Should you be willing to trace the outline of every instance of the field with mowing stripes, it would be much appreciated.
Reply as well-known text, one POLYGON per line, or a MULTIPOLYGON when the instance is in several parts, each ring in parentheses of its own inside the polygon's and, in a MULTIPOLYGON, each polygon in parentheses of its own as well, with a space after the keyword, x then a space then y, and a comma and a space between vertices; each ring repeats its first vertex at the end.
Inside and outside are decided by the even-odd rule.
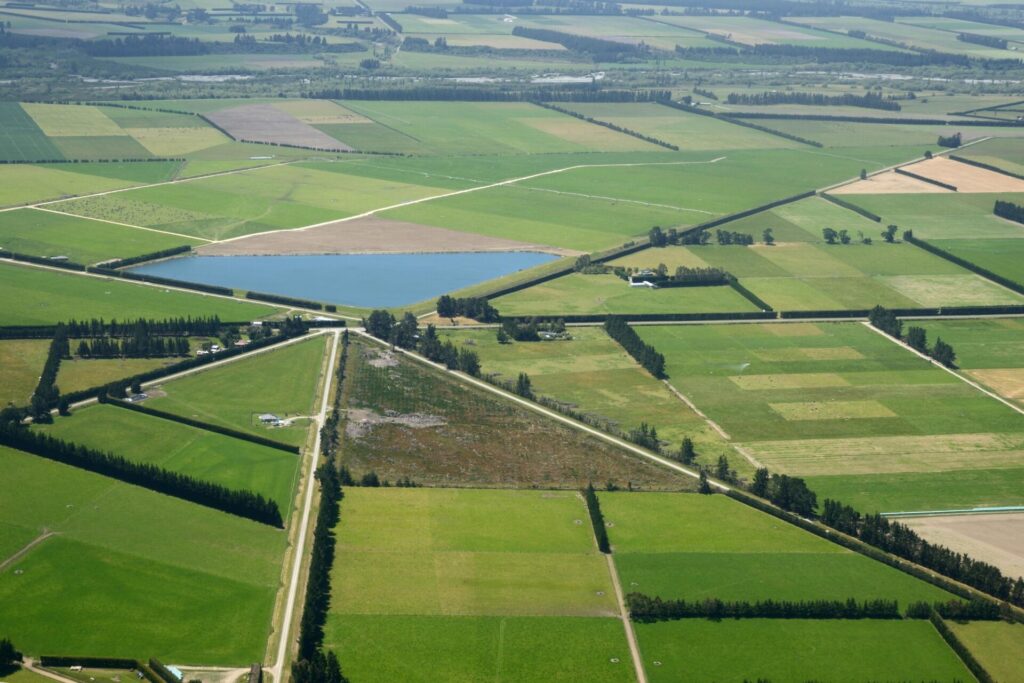
POLYGON ((105 656, 143 658, 154 655, 164 660, 230 665, 260 657, 264 651, 285 542, 283 531, 9 449, 0 449, 0 551, 5 559, 47 530, 53 533, 0 573, 0 605, 6 628, 16 635, 21 647, 33 652, 102 652, 105 656), (64 608, 69 593, 78 596, 75 610, 64 608))

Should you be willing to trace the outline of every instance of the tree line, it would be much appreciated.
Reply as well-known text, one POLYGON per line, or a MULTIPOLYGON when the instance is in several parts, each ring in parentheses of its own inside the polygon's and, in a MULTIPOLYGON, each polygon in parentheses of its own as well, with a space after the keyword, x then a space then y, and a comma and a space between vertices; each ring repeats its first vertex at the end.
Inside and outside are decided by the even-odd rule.
POLYGON ((190 245, 181 245, 181 246, 170 248, 136 256, 106 262, 103 265, 108 268, 115 269, 122 268, 140 263, 169 257, 184 253, 191 252, 192 248, 190 245))
POLYGON ((146 463, 134 462, 125 458, 35 432, 14 422, 6 421, 0 424, 0 444, 165 494, 282 529, 283 521, 277 504, 260 494, 251 491, 232 489, 146 463))
POLYGON ((712 620, 735 619, 871 619, 897 620, 903 619, 896 600, 878 599, 858 601, 852 598, 845 600, 778 601, 770 599, 754 601, 725 601, 714 598, 690 601, 683 599, 665 599, 632 592, 625 597, 631 620, 643 623, 699 618, 712 620))
POLYGON ((684 266, 677 267, 674 273, 670 275, 665 264, 659 264, 652 274, 634 273, 632 269, 615 269, 615 274, 625 280, 650 282, 662 287, 709 286, 717 286, 728 285, 730 275, 719 267, 700 267, 692 268, 684 266))
POLYGON ((100 317, 81 321, 72 319, 62 324, 70 338, 117 337, 129 337, 141 335, 190 336, 218 336, 224 324, 217 315, 203 317, 185 317, 158 319, 139 319, 120 321, 113 319, 106 321, 100 317))
POLYGON ((538 102, 533 103, 538 106, 562 113, 595 125, 601 126, 620 133, 631 136, 646 142, 653 144, 675 151, 679 150, 678 146, 668 142, 613 123, 601 120, 548 103, 538 102))
POLYGON ((876 305, 869 313, 869 322, 873 327, 898 340, 906 342, 908 346, 950 368, 955 368, 956 354, 952 346, 938 337, 933 347, 929 349, 926 332, 923 328, 915 326, 908 328, 906 338, 903 334, 903 324, 893 311, 884 308, 876 305))
POLYGON ((480 322, 490 323, 499 321, 499 313, 489 302, 485 297, 454 298, 448 295, 443 295, 437 300, 436 310, 439 317, 452 319, 456 317, 464 317, 471 318, 480 322))
POLYGON ((80 340, 76 352, 80 358, 147 358, 190 355, 190 343, 187 337, 164 337, 142 334, 124 338, 119 341, 106 337, 100 337, 80 340))
POLYGON ((498 89, 469 86, 426 86, 395 88, 330 88, 302 93, 303 97, 313 99, 339 99, 405 101, 454 101, 531 102, 537 101, 594 103, 605 102, 615 103, 658 102, 670 99, 671 93, 667 90, 635 90, 603 89, 597 84, 582 84, 578 85, 565 85, 555 88, 498 89))
POLYGON ((957 34, 957 40, 969 43, 977 44, 998 49, 1007 49, 1008 45, 1008 41, 1002 38, 995 36, 961 32, 957 34))
POLYGON ((630 44, 547 29, 528 28, 521 26, 515 26, 512 31, 513 35, 540 41, 559 44, 571 51, 587 55, 595 61, 606 62, 620 62, 630 59, 643 59, 651 54, 651 48, 642 42, 638 44, 630 44))
POLYGON ((62 359, 70 357, 70 345, 66 326, 58 324, 48 349, 47 357, 38 382, 30 399, 30 408, 34 419, 40 422, 51 422, 52 418, 49 411, 58 401, 60 397, 60 391, 56 384, 57 377, 62 359))
POLYGON ((592 483, 590 483, 586 488, 581 491, 588 510, 598 548, 601 553, 609 554, 611 550, 607 532, 606 524, 601 510, 599 501, 592 483))
POLYGON ((811 517, 816 514, 817 502, 817 496, 806 484, 804 479, 783 474, 769 473, 768 468, 758 468, 748 489, 756 495, 766 499, 785 510, 795 513, 804 517, 811 517))
POLYGON ((757 106, 783 104, 794 104, 818 106, 849 106, 894 111, 901 111, 901 106, 895 101, 875 92, 869 92, 864 95, 857 95, 850 93, 832 96, 818 93, 778 91, 757 93, 730 93, 726 99, 727 104, 757 106))
MULTIPOLYGON (((820 63, 880 64, 905 67, 938 66, 967 67, 972 61, 965 55, 935 52, 904 52, 867 48, 834 48, 779 44, 760 44, 752 47, 690 47, 676 46, 676 52, 681 58, 702 61, 741 61, 754 59, 763 63, 791 63, 799 61, 820 63)), ((983 65, 995 68, 1005 68, 1010 65, 1003 63, 1011 60, 993 60, 993 64, 988 64, 989 60, 983 60, 983 65)))
POLYGON ((444 364, 448 369, 461 371, 472 376, 480 376, 480 363, 478 354, 467 348, 458 348, 449 339, 442 342, 438 336, 434 325, 428 325, 424 333, 420 336, 417 318, 410 312, 406 312, 399 322, 389 311, 377 309, 373 311, 362 323, 368 333, 375 337, 400 348, 417 351, 429 360, 444 364))
POLYGON ((644 342, 628 323, 624 317, 618 316, 609 316, 604 325, 605 331, 629 353, 636 361, 656 378, 661 379, 666 377, 664 356, 651 345, 644 342))
POLYGON ((993 211, 994 215, 1019 223, 1024 223, 1024 206, 1018 205, 1008 201, 1000 200, 996 200, 994 206, 993 211))
POLYGON ((904 240, 931 253, 954 263, 964 268, 1000 284, 1005 287, 1024 295, 1024 284, 1010 279, 982 267, 914 236, 911 230, 906 230, 903 235, 904 240))

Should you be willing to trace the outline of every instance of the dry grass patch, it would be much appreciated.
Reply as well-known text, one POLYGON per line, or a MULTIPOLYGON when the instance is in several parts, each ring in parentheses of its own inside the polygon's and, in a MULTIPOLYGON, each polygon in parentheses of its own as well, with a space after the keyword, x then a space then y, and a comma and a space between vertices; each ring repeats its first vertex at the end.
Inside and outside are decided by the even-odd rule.
POLYGON ((841 195, 878 194, 912 194, 935 193, 947 193, 951 191, 938 186, 891 171, 883 173, 830 190, 828 194, 841 195))
POLYGON ((1024 300, 1021 296, 973 274, 961 275, 934 275, 888 276, 880 279, 895 290, 925 307, 986 305, 1019 304, 1024 300))
POLYGON ((1024 368, 996 368, 992 369, 972 370, 966 373, 992 389, 997 393, 1006 398, 1017 401, 1024 401, 1024 368))
POLYGON ((832 373, 792 373, 788 374, 773 374, 734 376, 728 378, 740 388, 746 390, 760 390, 822 388, 848 386, 849 382, 838 374, 832 373))
POLYGON ((23 103, 22 107, 33 119, 45 134, 52 137, 111 136, 124 136, 128 134, 96 107, 86 106, 30 103, 23 103))
POLYGON ((772 323, 761 326, 764 330, 780 337, 804 336, 820 336, 824 335, 824 331, 815 323, 772 323))
POLYGON ((517 122, 566 141, 602 151, 656 151, 662 148, 627 135, 599 126, 581 121, 571 117, 566 116, 548 118, 530 117, 516 118, 517 122))
POLYGON ((162 157, 184 154, 204 149, 227 142, 229 140, 214 128, 132 128, 124 130, 155 156, 162 157))
POLYGON ((1008 468, 1018 467, 1024 459, 1024 437, 1018 434, 977 433, 953 435, 874 437, 835 439, 811 439, 795 441, 774 441, 746 443, 743 447, 772 470, 799 476, 843 474, 874 474, 1008 468))
POLYGON ((876 401, 867 400, 849 401, 770 403, 771 408, 788 421, 829 420, 859 419, 897 417, 897 414, 884 405, 876 401))

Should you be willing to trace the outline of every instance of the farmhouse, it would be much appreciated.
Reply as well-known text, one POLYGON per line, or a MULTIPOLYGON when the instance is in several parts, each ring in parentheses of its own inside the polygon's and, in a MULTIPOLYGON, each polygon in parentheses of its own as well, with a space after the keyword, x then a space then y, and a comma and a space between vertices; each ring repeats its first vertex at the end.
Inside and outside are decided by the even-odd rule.
POLYGON ((276 424, 282 421, 278 416, 270 413, 260 414, 259 418, 260 422, 264 424, 276 424))

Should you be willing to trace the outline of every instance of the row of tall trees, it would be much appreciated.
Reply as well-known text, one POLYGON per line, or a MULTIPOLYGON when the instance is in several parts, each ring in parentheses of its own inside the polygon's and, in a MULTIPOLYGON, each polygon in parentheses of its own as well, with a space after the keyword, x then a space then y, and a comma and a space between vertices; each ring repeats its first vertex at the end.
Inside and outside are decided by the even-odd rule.
POLYGON ((901 110, 899 103, 876 92, 869 92, 863 95, 848 93, 837 95, 827 95, 819 93, 779 91, 771 91, 759 93, 730 93, 726 99, 727 104, 757 106, 783 104, 792 104, 822 106, 848 106, 895 111, 901 110))
POLYGON ((1007 49, 1009 42, 1005 39, 990 35, 986 35, 962 32, 957 34, 957 40, 964 42, 982 45, 998 49, 1007 49))
POLYGON ((443 295, 437 300, 436 309, 439 317, 452 319, 456 317, 466 317, 482 322, 490 323, 499 321, 499 313, 489 302, 485 297, 477 297, 455 298, 448 295, 443 295))
POLYGON ((190 352, 190 344, 187 337, 165 337, 140 335, 118 340, 107 337, 101 337, 80 340, 76 351, 77 355, 83 358, 142 358, 176 356, 188 356, 190 352))
POLYGON ((199 317, 194 318, 190 317, 169 318, 158 320, 141 318, 133 320, 120 321, 113 319, 106 321, 101 318, 78 321, 73 319, 63 324, 71 338, 101 337, 127 337, 139 335, 194 336, 218 336, 222 326, 219 316, 199 317))
POLYGON ((757 618, 762 619, 876 619, 897 620, 902 618, 897 601, 882 599, 858 601, 852 598, 844 600, 775 601, 770 599, 761 601, 724 601, 714 598, 691 601, 683 599, 664 599, 633 592, 625 597, 630 616, 634 621, 645 623, 696 618, 704 618, 712 620, 757 618))
POLYGON ((70 357, 70 346, 66 326, 58 324, 50 344, 46 360, 37 385, 30 400, 30 408, 34 419, 39 422, 48 422, 52 421, 49 410, 59 401, 60 391, 56 384, 57 377, 62 359, 70 357))
POLYGON ((385 87, 373 88, 330 88, 302 93, 305 98, 320 99, 386 100, 391 101, 435 101, 573 102, 658 102, 671 100, 671 91, 665 90, 605 89, 587 82, 587 84, 515 89, 482 88, 461 86, 429 85, 404 88, 385 87))
POLYGON ((610 543, 608 537, 606 524, 600 507, 600 503, 592 483, 591 483, 581 492, 585 501, 594 532, 599 551, 606 554, 611 553, 610 543))
POLYGON ((611 122, 598 119, 553 104, 541 102, 536 102, 535 104, 585 121, 589 123, 607 128, 616 132, 622 133, 642 140, 674 151, 678 151, 679 147, 672 143, 666 141, 611 122))
POLYGON ((474 351, 465 347, 459 348, 450 340, 441 341, 438 336, 434 325, 428 325, 424 333, 418 341, 416 349, 420 354, 432 361, 444 364, 450 370, 458 370, 472 376, 480 376, 481 366, 478 354, 474 351))
POLYGON ((606 320, 604 326, 606 332, 616 341, 643 367, 655 377, 660 379, 666 377, 664 356, 651 345, 644 342, 630 325, 624 317, 618 316, 609 316, 606 320))
POLYGON ((0 444, 149 489, 279 528, 284 527, 278 504, 253 491, 232 489, 146 463, 135 462, 120 456, 64 441, 13 423, 0 424, 0 444))
POLYGON ((769 472, 768 468, 760 468, 756 470, 749 488, 751 492, 758 496, 766 499, 785 510, 795 513, 804 517, 811 517, 815 515, 818 504, 816 494, 807 485, 804 479, 783 474, 769 472))
POLYGON ((956 355, 952 346, 939 337, 933 347, 929 348, 926 329, 916 326, 910 326, 907 331, 906 343, 913 348, 923 354, 927 355, 947 367, 955 368, 956 355))
POLYGON ((727 246, 729 245, 748 246, 754 244, 754 237, 750 234, 720 229, 716 229, 715 234, 716 240, 719 245, 727 246))
POLYGON ((1011 202, 1002 200, 996 200, 994 206, 993 211, 994 215, 1020 223, 1024 223, 1024 206, 1015 204, 1011 202))

